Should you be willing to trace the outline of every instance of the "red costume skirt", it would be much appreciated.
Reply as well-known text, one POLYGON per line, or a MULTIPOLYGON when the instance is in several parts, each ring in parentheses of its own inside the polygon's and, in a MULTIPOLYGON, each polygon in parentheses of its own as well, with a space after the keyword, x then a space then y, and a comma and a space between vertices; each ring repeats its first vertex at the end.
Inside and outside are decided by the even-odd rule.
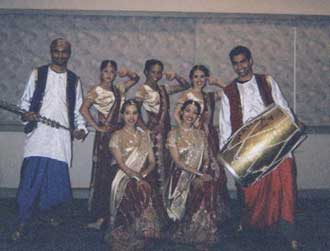
POLYGON ((274 170, 269 174, 257 182, 250 186, 245 188, 238 187, 238 193, 242 208, 241 213, 241 223, 243 227, 254 228, 260 228, 269 227, 279 222, 280 218, 290 224, 294 224, 294 216, 296 196, 296 185, 295 164, 293 158, 287 158, 274 170))

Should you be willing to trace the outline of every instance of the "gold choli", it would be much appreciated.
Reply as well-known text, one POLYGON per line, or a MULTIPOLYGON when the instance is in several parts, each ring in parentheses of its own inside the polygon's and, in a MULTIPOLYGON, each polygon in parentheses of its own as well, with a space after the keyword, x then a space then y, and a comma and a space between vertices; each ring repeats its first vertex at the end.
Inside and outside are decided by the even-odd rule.
POLYGON ((143 149, 148 148, 148 149, 152 147, 148 133, 139 128, 138 127, 135 134, 127 131, 123 128, 123 129, 116 131, 113 135, 109 143, 109 147, 112 148, 118 148, 121 153, 123 157, 124 161, 126 161, 136 147, 142 146, 143 149))
POLYGON ((186 130, 178 128, 172 130, 169 134, 167 141, 167 147, 175 147, 178 151, 181 159, 187 164, 193 168, 197 169, 200 167, 196 166, 199 161, 195 158, 201 153, 204 157, 204 159, 207 158, 207 154, 205 154, 207 151, 207 142, 205 134, 202 130, 196 129, 192 129, 186 130))
POLYGON ((176 104, 182 105, 185 101, 190 100, 191 100, 195 101, 199 103, 201 107, 201 111, 205 110, 204 109, 204 99, 202 99, 194 94, 193 92, 189 91, 186 92, 180 96, 179 100, 178 98, 178 103, 176 104))
POLYGON ((136 94, 136 98, 143 100, 143 108, 147 111, 155 113, 158 113, 160 108, 160 96, 158 92, 158 91, 153 90, 150 86, 146 85, 144 85, 140 87, 136 94))
MULTIPOLYGON (((115 102, 115 96, 113 92, 105 89, 98 85, 95 89, 96 97, 92 90, 89 92, 86 97, 93 105, 97 110, 105 116, 109 115, 108 114, 115 102)), ((121 105, 123 104, 124 100, 124 95, 121 95, 121 105)), ((119 92, 123 93, 123 92, 122 88, 118 88, 119 92)))

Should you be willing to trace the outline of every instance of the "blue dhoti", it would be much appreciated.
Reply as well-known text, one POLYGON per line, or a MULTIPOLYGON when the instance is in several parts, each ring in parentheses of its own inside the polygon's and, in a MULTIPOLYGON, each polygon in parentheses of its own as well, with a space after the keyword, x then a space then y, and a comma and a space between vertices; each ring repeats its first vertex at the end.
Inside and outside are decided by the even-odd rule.
POLYGON ((70 202, 72 199, 72 194, 68 169, 68 163, 44 157, 28 157, 23 160, 20 183, 18 191, 17 200, 19 207, 19 219, 21 223, 24 223, 31 217, 34 206, 38 200, 40 209, 45 210, 51 209, 53 207, 66 202, 70 202))

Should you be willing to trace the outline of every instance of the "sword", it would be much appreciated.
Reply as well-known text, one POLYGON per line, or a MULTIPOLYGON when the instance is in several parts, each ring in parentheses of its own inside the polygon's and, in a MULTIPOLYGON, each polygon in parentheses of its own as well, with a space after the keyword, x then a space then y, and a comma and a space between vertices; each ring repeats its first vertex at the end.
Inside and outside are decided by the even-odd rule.
MULTIPOLYGON (((70 128, 65 126, 54 120, 52 120, 44 116, 42 116, 38 114, 36 114, 37 118, 37 122, 40 122, 47 125, 51 127, 58 128, 62 128, 71 132, 72 132, 72 128, 71 130, 70 128)), ((28 111, 17 106, 18 105, 11 104, 7 102, 0 100, 0 108, 11 112, 16 114, 21 115, 25 114, 28 111)))

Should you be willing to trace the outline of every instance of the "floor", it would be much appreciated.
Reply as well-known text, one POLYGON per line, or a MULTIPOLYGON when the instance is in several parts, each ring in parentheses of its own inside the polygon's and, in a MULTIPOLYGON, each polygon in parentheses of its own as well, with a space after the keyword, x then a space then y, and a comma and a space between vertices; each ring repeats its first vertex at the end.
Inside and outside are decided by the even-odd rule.
MULTIPOLYGON (((17 242, 11 242, 10 236, 14 229, 17 221, 16 214, 16 206, 15 199, 11 198, 2 198, 0 201, 0 250, 21 251, 56 251, 97 251, 110 250, 103 241, 103 232, 94 230, 85 229, 84 225, 92 220, 88 214, 87 209, 87 200, 83 199, 76 199, 71 206, 65 209, 63 223, 59 226, 55 227, 51 226, 39 217, 35 217, 32 222, 27 235, 24 240, 17 242)), ((297 226, 299 238, 303 244, 302 250, 311 251, 326 251, 330 250, 330 199, 311 199, 301 199, 298 201, 297 220, 297 226)), ((240 251, 251 251, 268 250, 273 251, 277 250, 282 251, 289 250, 287 241, 278 233, 274 232, 252 233, 237 233, 230 227, 228 227, 218 243, 207 250, 240 251)), ((152 242, 147 250, 153 250, 168 251, 179 250, 186 251, 199 250, 199 247, 172 243, 165 240, 162 241, 152 242)), ((237 214, 237 201, 232 200, 233 215, 237 214)), ((239 217, 233 217, 235 226, 235 220, 239 217)))

